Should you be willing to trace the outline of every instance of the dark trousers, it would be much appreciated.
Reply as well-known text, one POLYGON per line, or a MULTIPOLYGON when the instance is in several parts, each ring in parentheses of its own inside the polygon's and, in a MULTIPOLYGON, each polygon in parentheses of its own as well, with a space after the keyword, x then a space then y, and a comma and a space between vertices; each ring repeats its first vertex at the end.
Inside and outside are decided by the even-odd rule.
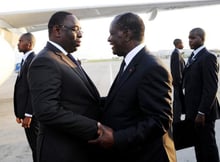
POLYGON ((197 127, 196 130, 195 148, 195 150, 197 162, 219 162, 219 155, 217 146, 216 142, 215 133, 215 121, 207 121, 204 127, 197 127))
POLYGON ((33 115, 32 120, 30 126, 30 128, 25 128, 25 133, 29 144, 32 151, 33 162, 37 162, 36 146, 37 144, 37 137, 39 129, 39 124, 35 117, 33 115))
POLYGON ((181 121, 181 114, 184 114, 185 113, 183 100, 184 98, 182 91, 182 87, 180 86, 174 86, 173 101, 173 123, 175 123, 181 121))

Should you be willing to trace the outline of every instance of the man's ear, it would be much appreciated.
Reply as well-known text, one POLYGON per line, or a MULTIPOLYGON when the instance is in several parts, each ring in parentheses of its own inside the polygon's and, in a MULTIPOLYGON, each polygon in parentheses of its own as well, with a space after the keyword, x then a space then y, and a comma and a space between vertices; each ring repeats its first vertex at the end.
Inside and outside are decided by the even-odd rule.
POLYGON ((125 36, 125 39, 128 43, 131 39, 132 41, 133 33, 130 31, 132 30, 126 29, 124 32, 125 36))
POLYGON ((52 31, 53 29, 53 33, 55 33, 55 36, 58 37, 60 36, 61 27, 58 25, 54 25, 52 31))

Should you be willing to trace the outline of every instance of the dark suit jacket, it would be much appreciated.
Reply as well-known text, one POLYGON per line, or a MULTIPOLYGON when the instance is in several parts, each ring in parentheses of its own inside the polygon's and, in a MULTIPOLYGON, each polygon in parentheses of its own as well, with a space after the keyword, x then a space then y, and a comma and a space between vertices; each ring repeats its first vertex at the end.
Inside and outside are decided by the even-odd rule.
POLYGON ((178 50, 179 49, 174 49, 171 55, 170 65, 172 77, 173 77, 173 85, 176 86, 180 86, 182 83, 182 75, 185 64, 185 62, 183 58, 178 50))
POLYGON ((184 70, 183 83, 183 87, 185 90, 185 98, 186 118, 194 121, 195 118, 198 112, 199 111, 200 111, 206 114, 206 120, 214 120, 219 117, 219 106, 217 97, 218 83, 218 76, 219 66, 217 61, 217 57, 213 54, 209 52, 206 48, 204 48, 196 55, 191 64, 187 65, 186 66, 184 70))
POLYGON ((132 162, 154 162, 159 161, 161 162, 176 161, 175 152, 173 142, 168 131, 170 128, 172 119, 171 94, 172 79, 170 74, 159 59, 152 55, 144 48, 143 48, 132 60, 122 75, 121 80, 117 83, 114 82, 106 99, 102 122, 114 129, 114 138, 115 142, 114 147, 110 152, 112 151, 112 156, 111 154, 104 160, 117 162, 121 161, 132 162))
POLYGON ((32 109, 30 93, 28 84, 27 75, 29 66, 31 62, 35 55, 34 52, 33 52, 29 54, 29 55, 26 59, 21 68, 19 73, 18 74, 15 84, 14 89, 14 108, 15 116, 20 118, 24 118, 25 113, 32 114, 33 114, 33 110, 32 109))
POLYGON ((67 162, 86 162, 90 160, 87 141, 97 137, 97 124, 96 119, 98 119, 99 113, 99 93, 87 75, 83 76, 79 68, 70 59, 51 44, 47 43, 46 47, 38 54, 31 64, 29 72, 29 80, 33 106, 36 116, 40 123, 40 133, 38 143, 38 152, 40 157, 40 161, 67 162))
POLYGON ((173 95, 174 93, 173 102, 174 120, 174 122, 176 122, 180 121, 181 114, 185 112, 184 107, 184 101, 182 90, 182 75, 185 64, 185 62, 178 49, 175 48, 172 53, 171 55, 170 64, 170 68, 173 79, 173 95))

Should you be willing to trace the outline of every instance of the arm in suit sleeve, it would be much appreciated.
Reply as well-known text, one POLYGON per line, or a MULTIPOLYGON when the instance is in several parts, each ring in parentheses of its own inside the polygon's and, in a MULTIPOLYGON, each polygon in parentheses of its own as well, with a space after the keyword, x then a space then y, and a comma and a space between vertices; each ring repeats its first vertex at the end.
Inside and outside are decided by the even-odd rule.
POLYGON ((66 95, 61 93, 61 89, 63 85, 62 82, 62 75, 66 75, 60 72, 60 70, 57 63, 48 58, 39 58, 34 61, 30 67, 29 72, 29 82, 32 100, 33 109, 34 109, 36 117, 37 117, 41 124, 45 125, 51 128, 67 134, 73 135, 82 139, 89 140, 96 136, 97 128, 97 123, 96 121, 79 114, 64 107, 61 101, 61 95, 66 95))
POLYGON ((28 93, 26 94, 28 94, 27 99, 27 104, 25 114, 33 115, 33 110, 31 100, 31 96, 29 91, 28 89, 28 93))
POLYGON ((137 94, 138 105, 142 115, 136 125, 134 125, 125 129, 114 132, 115 146, 120 149, 127 148, 131 148, 140 145, 149 141, 156 140, 164 135, 170 127, 172 119, 171 96, 171 80, 172 82, 171 76, 166 69, 159 65, 153 65, 144 75, 138 87, 137 94))
POLYGON ((26 99, 25 101, 26 101, 25 105, 25 109, 24 113, 26 113, 32 115, 33 115, 33 111, 31 102, 31 98, 30 91, 28 83, 28 78, 27 73, 28 75, 29 65, 31 60, 28 60, 28 61, 24 68, 25 68, 23 74, 25 85, 24 84, 25 88, 25 92, 26 91, 24 95, 25 95, 26 99))
POLYGON ((202 94, 200 102, 198 111, 208 114, 210 111, 216 98, 216 96, 218 88, 218 72, 219 68, 216 56, 212 54, 207 54, 206 57, 203 58, 202 67, 202 73, 203 81, 202 94))

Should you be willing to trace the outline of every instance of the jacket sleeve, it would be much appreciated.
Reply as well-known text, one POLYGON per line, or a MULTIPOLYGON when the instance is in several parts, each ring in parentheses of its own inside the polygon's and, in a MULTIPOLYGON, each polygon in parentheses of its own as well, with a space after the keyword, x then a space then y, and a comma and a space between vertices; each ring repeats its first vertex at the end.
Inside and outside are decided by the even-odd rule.
POLYGON ((216 98, 218 87, 218 75, 219 67, 216 56, 213 54, 207 54, 205 58, 203 58, 202 67, 202 73, 203 81, 202 94, 198 110, 206 114, 208 114, 210 111, 216 98))

